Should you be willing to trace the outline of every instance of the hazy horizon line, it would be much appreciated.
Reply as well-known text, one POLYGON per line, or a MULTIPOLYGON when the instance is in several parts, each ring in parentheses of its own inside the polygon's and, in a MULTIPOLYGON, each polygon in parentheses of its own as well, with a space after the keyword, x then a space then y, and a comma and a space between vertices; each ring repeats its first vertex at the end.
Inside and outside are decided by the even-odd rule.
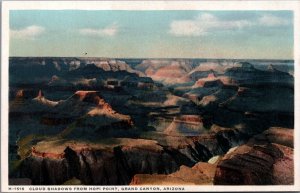
POLYGON ((294 61, 294 58, 290 59, 282 59, 258 58, 214 58, 188 57, 167 57, 163 58, 159 57, 116 57, 98 56, 9 56, 9 58, 94 58, 113 59, 194 59, 213 60, 270 60, 283 60, 294 61))

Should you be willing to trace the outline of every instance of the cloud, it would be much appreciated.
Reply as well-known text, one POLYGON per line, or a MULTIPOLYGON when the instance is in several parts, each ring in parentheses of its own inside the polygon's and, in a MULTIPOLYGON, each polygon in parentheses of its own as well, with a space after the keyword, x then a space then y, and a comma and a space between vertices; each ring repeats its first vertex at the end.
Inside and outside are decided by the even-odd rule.
POLYGON ((264 14, 266 15, 262 15, 259 19, 259 23, 262 25, 274 27, 277 26, 281 26, 288 25, 290 22, 287 20, 283 18, 278 17, 270 14, 264 14))
POLYGON ((207 33, 205 28, 197 23, 197 22, 189 20, 183 20, 179 21, 174 21, 170 24, 170 28, 169 33, 170 33, 176 36, 197 36, 204 35, 207 33))
POLYGON ((29 26, 22 29, 16 30, 10 30, 10 37, 17 39, 34 39, 39 36, 43 33, 45 32, 45 28, 40 26, 32 25, 33 26, 29 26))
POLYGON ((209 32, 214 31, 239 30, 255 26, 267 26, 272 27, 276 26, 287 25, 288 21, 282 18, 277 17, 272 15, 263 15, 257 19, 252 18, 248 19, 224 20, 219 18, 212 14, 207 13, 199 14, 199 15, 193 19, 189 20, 175 20, 170 23, 169 33, 175 36, 201 36, 209 34, 209 32))
POLYGON ((205 13, 199 15, 195 18, 192 20, 184 20, 172 21, 170 25, 170 28, 169 33, 170 33, 176 36, 199 36, 208 34, 209 31, 214 30, 221 30, 240 29, 252 25, 252 23, 246 20, 240 20, 224 21, 211 14, 205 13))
POLYGON ((104 28, 96 29, 88 28, 80 29, 79 32, 80 34, 90 36, 102 37, 107 36, 115 36, 118 32, 119 28, 117 24, 116 23, 112 23, 114 24, 108 26, 104 28))

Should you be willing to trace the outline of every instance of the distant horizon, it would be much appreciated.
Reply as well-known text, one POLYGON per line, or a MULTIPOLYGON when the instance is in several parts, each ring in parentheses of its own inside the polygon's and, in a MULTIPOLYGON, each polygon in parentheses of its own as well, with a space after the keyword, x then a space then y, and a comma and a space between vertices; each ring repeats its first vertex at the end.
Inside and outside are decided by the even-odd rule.
POLYGON ((184 59, 189 59, 214 60, 256 60, 260 61, 264 60, 269 61, 294 61, 294 57, 293 59, 278 59, 260 58, 191 58, 185 57, 187 58, 180 57, 182 58, 172 57, 167 58, 149 57, 114 57, 96 56, 9 56, 9 58, 92 58, 111 59, 162 59, 160 60, 167 59, 179 59, 177 60, 184 59))

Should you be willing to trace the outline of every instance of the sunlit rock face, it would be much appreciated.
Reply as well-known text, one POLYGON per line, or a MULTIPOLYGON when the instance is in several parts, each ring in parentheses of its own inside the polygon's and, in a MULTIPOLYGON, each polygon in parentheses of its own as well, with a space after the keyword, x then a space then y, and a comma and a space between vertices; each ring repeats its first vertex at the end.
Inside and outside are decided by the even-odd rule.
POLYGON ((231 184, 238 185, 236 184, 253 185, 270 185, 279 184, 290 185, 294 183, 294 160, 293 156, 294 154, 293 147, 289 147, 293 141, 293 129, 279 128, 270 128, 264 132, 250 139, 247 144, 240 146, 229 152, 222 158, 217 167, 213 183, 221 185, 231 184), (275 133, 279 135, 275 137, 275 133))

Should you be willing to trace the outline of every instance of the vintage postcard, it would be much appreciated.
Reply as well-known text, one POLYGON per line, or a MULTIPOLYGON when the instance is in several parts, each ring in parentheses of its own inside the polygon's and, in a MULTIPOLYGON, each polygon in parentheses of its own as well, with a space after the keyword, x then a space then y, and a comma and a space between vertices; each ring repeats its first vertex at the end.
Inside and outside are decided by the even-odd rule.
POLYGON ((300 1, 189 1, 89 1, 3 1, 2 6, 1 43, 1 192, 90 192, 155 191, 291 191, 300 190, 299 165, 299 72, 299 21, 300 1))

